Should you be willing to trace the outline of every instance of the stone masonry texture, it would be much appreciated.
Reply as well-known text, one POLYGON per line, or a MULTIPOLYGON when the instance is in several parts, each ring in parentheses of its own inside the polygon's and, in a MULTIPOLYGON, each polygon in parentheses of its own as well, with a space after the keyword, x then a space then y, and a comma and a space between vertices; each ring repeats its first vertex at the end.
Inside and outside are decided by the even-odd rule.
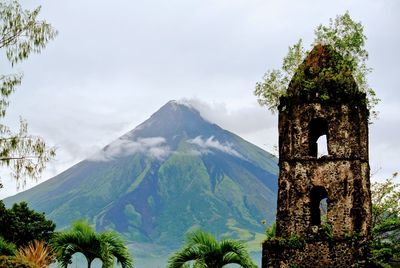
POLYGON ((276 221, 276 237, 263 243, 262 267, 367 267, 367 244, 370 236, 371 216, 371 201, 368 154, 368 112, 365 94, 356 90, 355 82, 348 70, 337 68, 335 64, 342 58, 330 47, 317 45, 299 68, 288 88, 288 95, 281 98, 279 109, 279 178, 278 201, 276 221), (326 136, 328 154, 323 156, 318 155, 317 139, 324 135, 326 136), (319 81, 319 73, 324 71, 323 66, 334 73, 326 76, 329 81, 319 81), (319 203, 324 199, 327 204, 326 215, 322 216, 319 203), (345 82, 338 82, 330 77, 347 77, 345 82), (302 90, 302 86, 312 84, 318 88, 313 87, 302 90))

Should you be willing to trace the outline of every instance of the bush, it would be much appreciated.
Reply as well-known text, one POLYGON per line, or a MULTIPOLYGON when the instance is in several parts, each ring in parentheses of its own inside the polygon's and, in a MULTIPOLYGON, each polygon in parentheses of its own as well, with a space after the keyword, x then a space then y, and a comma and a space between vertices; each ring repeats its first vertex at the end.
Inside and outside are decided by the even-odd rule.
POLYGON ((22 260, 24 260, 34 264, 39 268, 45 268, 49 267, 49 265, 55 261, 55 257, 53 252, 51 248, 43 241, 39 241, 35 240, 34 241, 29 243, 28 245, 24 247, 19 249, 16 255, 16 257, 22 260))
POLYGON ((15 255, 16 250, 16 246, 12 243, 5 241, 0 235, 0 256, 2 255, 11 256, 15 255))
POLYGON ((0 256, 0 267, 5 268, 38 268, 37 266, 28 262, 15 257, 5 256, 0 256))

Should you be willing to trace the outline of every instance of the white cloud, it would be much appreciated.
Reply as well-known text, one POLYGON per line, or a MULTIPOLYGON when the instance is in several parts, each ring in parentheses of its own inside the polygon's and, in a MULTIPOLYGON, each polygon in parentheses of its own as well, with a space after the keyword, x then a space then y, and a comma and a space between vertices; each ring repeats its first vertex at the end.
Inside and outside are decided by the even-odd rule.
MULTIPOLYGON (((381 119, 371 129, 371 167, 378 166, 389 174, 398 168, 400 147, 396 134, 400 131, 400 119, 398 110, 390 112, 383 107, 389 105, 398 106, 400 99, 397 76, 400 71, 400 53, 395 53, 400 45, 400 0, 313 1, 218 0, 126 1, 86 1, 72 0, 65 1, 23 0, 27 8, 42 5, 41 17, 59 29, 59 34, 40 55, 34 55, 15 69, 25 72, 23 82, 11 99, 7 115, 2 123, 16 126, 20 115, 28 121, 31 133, 42 136, 48 143, 59 147, 57 161, 51 162, 41 181, 51 177, 91 155, 96 151, 141 123, 169 100, 185 98, 201 99, 204 104, 195 106, 206 119, 268 150, 277 144, 277 116, 271 116, 266 109, 258 107, 252 94, 255 84, 269 68, 279 68, 289 46, 302 37, 306 45, 312 42, 314 28, 321 23, 328 23, 329 19, 348 10, 354 19, 363 23, 368 39, 366 45, 369 52, 369 66, 374 69, 368 80, 372 87, 377 89, 378 97, 382 98, 381 119)), ((0 196, 15 193, 15 182, 5 184, 5 188, 0 191, 0 196)), ((10 67, 4 59, 0 64, 2 71, 10 67)))
POLYGON ((223 128, 241 136, 243 138, 272 153, 274 153, 278 144, 278 119, 276 114, 274 115, 269 112, 266 108, 259 105, 254 98, 250 101, 241 100, 237 102, 208 102, 195 98, 181 99, 179 102, 188 106, 193 107, 199 111, 202 117, 210 122, 215 123, 223 128))
POLYGON ((203 137, 202 136, 198 136, 195 138, 187 141, 188 143, 193 144, 198 146, 200 153, 207 154, 207 153, 211 153, 215 149, 234 156, 242 158, 244 157, 233 148, 232 144, 228 143, 224 143, 224 144, 221 143, 212 136, 207 139, 203 139, 203 137))
POLYGON ((88 160, 93 161, 109 161, 121 157, 132 155, 136 153, 142 153, 153 158, 160 159, 164 158, 170 154, 170 148, 166 144, 166 140, 162 137, 140 138, 136 140, 127 139, 124 137, 122 137, 107 146, 101 151, 95 154, 88 158, 88 160))

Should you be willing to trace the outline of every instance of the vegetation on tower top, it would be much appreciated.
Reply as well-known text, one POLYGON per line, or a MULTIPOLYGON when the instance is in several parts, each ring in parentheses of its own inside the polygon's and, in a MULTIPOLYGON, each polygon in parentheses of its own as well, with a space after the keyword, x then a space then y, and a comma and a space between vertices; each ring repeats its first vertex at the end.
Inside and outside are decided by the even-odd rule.
POLYGON ((364 29, 362 23, 353 21, 348 12, 344 14, 337 16, 334 20, 330 18, 330 22, 328 26, 320 25, 314 30, 315 38, 312 46, 315 48, 310 51, 304 49, 301 38, 297 43, 290 47, 287 55, 283 58, 283 62, 280 69, 273 69, 266 72, 261 81, 257 83, 254 92, 260 105, 266 106, 269 110, 273 112, 277 111, 282 97, 290 96, 293 91, 295 92, 306 91, 301 93, 305 96, 310 96, 309 92, 318 91, 319 100, 326 101, 339 101, 338 97, 346 96, 347 102, 350 98, 351 101, 358 100, 354 96, 362 97, 365 93, 365 102, 370 112, 370 119, 377 118, 377 111, 374 109, 380 100, 377 97, 375 91, 367 84, 367 75, 371 72, 371 68, 367 67, 366 62, 368 58, 368 53, 364 47, 367 38, 363 32, 364 29), (332 86, 334 90, 327 90, 332 86), (362 94, 353 94, 358 91, 362 94), (335 93, 333 92, 337 89, 341 89, 335 93), (303 79, 301 83, 297 80, 303 79), (318 64, 320 68, 315 68, 318 64))

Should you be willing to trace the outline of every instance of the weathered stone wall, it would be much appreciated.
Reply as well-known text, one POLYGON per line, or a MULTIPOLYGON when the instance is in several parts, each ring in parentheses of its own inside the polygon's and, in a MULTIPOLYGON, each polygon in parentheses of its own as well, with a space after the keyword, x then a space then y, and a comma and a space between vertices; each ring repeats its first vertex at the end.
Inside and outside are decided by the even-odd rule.
POLYGON ((262 267, 365 267, 368 252, 366 245, 370 236, 371 216, 371 200, 368 155, 368 112, 365 94, 359 91, 351 73, 346 69, 336 65, 340 56, 330 47, 317 45, 300 66, 289 85, 286 96, 281 97, 279 108, 279 164, 280 168, 276 225, 276 238, 265 242, 263 246, 263 256, 262 267), (318 155, 318 138, 326 134, 328 155, 322 156, 318 155), (327 200, 327 208, 326 221, 323 221, 320 209, 321 200, 327 200), (299 248, 298 241, 303 241, 299 248), (320 231, 327 230, 328 234, 320 231))
POLYGON ((326 121, 328 126, 327 137, 329 155, 337 159, 361 159, 368 162, 368 112, 365 105, 334 104, 308 103, 303 103, 284 107, 285 111, 279 113, 279 155, 281 161, 303 159, 301 160, 314 159, 309 154, 310 124, 313 119, 322 119, 326 121))
POLYGON ((311 201, 310 194, 313 187, 320 186, 326 189, 328 196, 328 208, 327 221, 332 225, 335 236, 342 236, 354 232, 360 232, 367 235, 371 221, 370 208, 371 201, 370 196, 369 168, 368 159, 368 129, 367 112, 364 105, 355 106, 343 104, 339 105, 323 105, 319 103, 297 104, 280 113, 279 119, 280 141, 280 166, 277 223, 277 235, 285 237, 292 235, 302 235, 310 232, 312 226, 310 217, 311 201), (320 158, 310 155, 310 122, 316 119, 326 120, 327 126, 326 131, 329 155, 320 158))
POLYGON ((371 219, 370 210, 370 203, 369 180, 362 178, 368 178, 369 172, 369 168, 368 163, 358 160, 331 160, 326 158, 303 161, 298 161, 294 162, 286 161, 281 162, 279 181, 278 203, 277 214, 277 236, 288 237, 292 235, 303 235, 309 233, 312 227, 311 220, 311 198, 310 196, 312 188, 316 186, 324 186, 328 194, 328 201, 327 222, 332 226, 334 235, 338 237, 344 236, 350 233, 359 232, 368 235, 371 219), (354 223, 361 220, 360 230, 356 230, 354 223), (360 215, 354 213, 355 210, 361 212, 360 215))
POLYGON ((364 260, 368 259, 366 255, 367 250, 365 250, 367 241, 365 238, 358 238, 356 239, 349 239, 329 241, 309 241, 299 248, 292 248, 284 246, 277 240, 266 241, 263 245, 263 268, 311 268, 340 268, 363 267, 367 267, 368 263, 364 260))

